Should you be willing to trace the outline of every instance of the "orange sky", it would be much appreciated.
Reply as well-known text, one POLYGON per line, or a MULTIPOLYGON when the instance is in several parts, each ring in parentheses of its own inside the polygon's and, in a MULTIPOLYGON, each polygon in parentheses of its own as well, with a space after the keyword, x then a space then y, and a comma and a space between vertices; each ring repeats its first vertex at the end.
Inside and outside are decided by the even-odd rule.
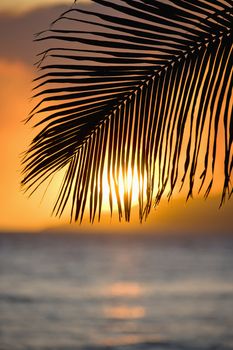
MULTIPOLYGON (((32 105, 29 101, 31 94, 31 81, 35 73, 32 64, 34 57, 35 48, 32 42, 32 34, 40 24, 39 30, 49 24, 44 21, 49 18, 54 19, 54 9, 48 7, 45 11, 47 17, 43 16, 43 11, 38 10, 41 17, 37 16, 38 23, 32 20, 37 13, 36 7, 32 13, 28 12, 25 21, 24 14, 15 16, 7 15, 1 15, 1 10, 6 10, 8 1, 1 1, 0 7, 0 38, 2 43, 5 39, 5 51, 3 46, 0 52, 0 145, 1 149, 0 158, 1 169, 0 174, 0 230, 38 230, 65 225, 68 221, 68 214, 60 220, 50 216, 52 205, 56 195, 56 180, 41 204, 42 190, 29 199, 20 190, 21 170, 20 155, 27 147, 33 135, 30 125, 25 125, 21 122, 27 115, 32 105), (15 23, 12 33, 6 29, 9 22, 9 28, 15 23), (31 34, 25 37, 24 33, 30 32, 31 34), (1 29, 4 24, 5 35, 1 29)), ((199 199, 191 202, 186 205, 184 199, 178 199, 174 198, 170 204, 163 203, 156 211, 152 211, 147 222, 141 225, 134 220, 132 224, 116 224, 116 217, 112 222, 112 227, 122 230, 157 231, 171 232, 180 231, 198 231, 202 229, 209 232, 214 231, 219 232, 223 231, 233 232, 233 200, 226 204, 224 208, 218 210, 219 199, 211 199, 206 202, 199 199)), ((83 228, 93 231, 97 229, 109 228, 110 219, 104 216, 102 224, 91 226, 84 223, 83 228)), ((32 7, 32 1, 18 1, 24 10, 32 7)), ((39 3, 49 5, 55 1, 44 1, 39 3)), ((79 231, 81 226, 75 226, 79 231)), ((38 3, 33 1, 34 6, 38 3)), ((8 10, 12 10, 10 5, 8 10)), ((133 214, 136 218, 138 214, 133 214)), ((133 212, 137 211, 136 207, 133 212)), ((64 2, 73 3, 68 1, 64 2)))

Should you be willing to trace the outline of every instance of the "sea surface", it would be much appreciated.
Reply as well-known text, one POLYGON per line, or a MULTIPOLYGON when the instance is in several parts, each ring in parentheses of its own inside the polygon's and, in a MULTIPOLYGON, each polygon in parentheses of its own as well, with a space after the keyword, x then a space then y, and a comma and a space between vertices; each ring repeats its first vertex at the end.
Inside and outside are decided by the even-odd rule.
POLYGON ((233 236, 193 236, 177 237, 138 235, 78 235, 65 233, 49 234, 0 234, 0 350, 171 350, 226 350, 233 349, 233 236))

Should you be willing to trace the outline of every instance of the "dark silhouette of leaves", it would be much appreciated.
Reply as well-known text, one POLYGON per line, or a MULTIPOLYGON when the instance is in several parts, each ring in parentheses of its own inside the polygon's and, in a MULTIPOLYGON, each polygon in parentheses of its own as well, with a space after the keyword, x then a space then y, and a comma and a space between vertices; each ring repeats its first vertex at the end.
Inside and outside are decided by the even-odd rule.
POLYGON ((36 37, 36 41, 48 42, 51 46, 39 55, 38 67, 39 75, 36 80, 35 97, 40 99, 27 120, 39 118, 36 125, 42 127, 25 155, 23 187, 34 190, 44 181, 63 168, 67 169, 54 209, 55 215, 61 215, 70 198, 72 202, 71 219, 82 220, 87 203, 90 210, 90 219, 93 223, 96 214, 100 219, 103 193, 103 172, 107 169, 110 211, 112 211, 114 190, 116 194, 119 217, 129 221, 132 201, 132 185, 126 185, 130 171, 135 168, 139 186, 139 220, 148 217, 154 197, 156 206, 169 186, 169 199, 176 187, 188 182, 187 198, 192 197, 195 183, 206 187, 205 196, 207 197, 212 187, 218 151, 224 148, 224 178, 221 203, 232 194, 233 141, 232 92, 232 1, 228 0, 93 0, 90 6, 81 6, 79 2, 57 19, 48 31, 41 32, 36 37), (119 175, 122 174, 125 185, 124 198, 119 194, 119 175), (224 144, 219 145, 218 136, 223 129, 224 144), (199 166, 203 167, 199 180, 197 174, 199 166), (206 152, 201 157, 201 149, 206 152))

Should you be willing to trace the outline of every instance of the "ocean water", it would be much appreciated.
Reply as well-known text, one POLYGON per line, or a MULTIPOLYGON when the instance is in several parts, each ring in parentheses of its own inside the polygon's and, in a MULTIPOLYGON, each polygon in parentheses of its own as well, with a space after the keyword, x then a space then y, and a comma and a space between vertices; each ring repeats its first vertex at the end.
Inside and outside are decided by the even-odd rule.
POLYGON ((0 234, 0 350, 135 350, 224 350, 233 349, 233 236, 211 236, 163 237, 144 235, 139 236, 107 235, 77 235, 65 234, 0 234))

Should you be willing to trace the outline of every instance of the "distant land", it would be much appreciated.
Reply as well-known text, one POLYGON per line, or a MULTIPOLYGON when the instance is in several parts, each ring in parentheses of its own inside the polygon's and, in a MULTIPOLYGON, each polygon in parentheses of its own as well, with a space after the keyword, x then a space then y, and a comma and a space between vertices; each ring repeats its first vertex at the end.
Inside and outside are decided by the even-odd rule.
POLYGON ((82 224, 77 223, 56 225, 39 230, 26 231, 20 230, 12 230, 8 231, 1 229, 0 233, 6 232, 13 233, 47 233, 94 234, 134 234, 148 234, 163 235, 167 234, 178 235, 186 235, 191 234, 195 235, 224 234, 233 234, 233 200, 226 201, 224 205, 219 209, 220 197, 211 197, 206 202, 203 198, 192 199, 187 202, 182 198, 178 199, 172 199, 169 203, 164 199, 156 210, 152 208, 147 221, 140 224, 137 219, 137 206, 133 207, 132 212, 132 219, 130 223, 118 222, 118 216, 115 211, 112 220, 109 213, 104 214, 99 224, 96 220, 94 225, 90 224, 88 220, 88 215, 86 215, 82 224))

